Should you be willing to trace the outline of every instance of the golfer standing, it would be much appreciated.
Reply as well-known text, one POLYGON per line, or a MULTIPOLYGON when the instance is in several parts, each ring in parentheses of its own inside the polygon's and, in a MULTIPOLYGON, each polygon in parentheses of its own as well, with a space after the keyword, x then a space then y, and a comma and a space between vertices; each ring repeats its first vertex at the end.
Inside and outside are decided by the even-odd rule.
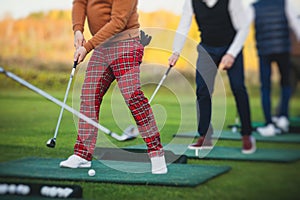
POLYGON ((297 18, 297 14, 295 11, 291 0, 275 0, 271 1, 267 0, 260 0, 253 4, 251 15, 255 24, 255 29, 256 31, 255 36, 259 59, 259 63, 261 87, 261 98, 264 116, 265 118, 265 126, 257 128, 257 131, 263 136, 273 136, 280 132, 289 132, 289 104, 291 93, 290 73, 291 67, 290 53, 291 49, 290 38, 290 28, 292 28, 299 42, 300 40, 300 24, 297 18), (279 114, 272 119, 271 88, 271 65, 273 62, 277 64, 280 74, 280 86, 281 88, 279 114))
POLYGON ((198 131, 200 138, 196 143, 189 145, 189 149, 211 149, 213 146, 211 136, 213 132, 211 124, 211 118, 212 108, 211 97, 213 92, 214 82, 217 71, 216 64, 222 70, 226 70, 228 75, 232 92, 234 96, 242 127, 241 132, 243 143, 242 153, 249 154, 255 152, 256 148, 255 140, 251 135, 252 131, 248 96, 246 88, 244 84, 244 75, 242 50, 244 42, 248 34, 251 21, 247 15, 247 10, 243 5, 242 0, 185 0, 183 11, 180 23, 178 27, 173 46, 173 53, 169 60, 169 65, 175 65, 179 57, 192 22, 192 18, 194 15, 201 35, 201 43, 197 46, 198 54, 196 80, 197 89, 196 93, 197 97, 198 115, 198 131), (204 50, 207 52, 216 65, 213 65, 208 60, 205 54, 204 50))
MULTIPOLYGON (((72 19, 74 35, 74 45, 76 49, 74 56, 74 61, 82 62, 88 53, 94 50, 88 64, 81 95, 80 112, 98 122, 100 107, 103 98, 111 83, 116 80, 127 105, 129 108, 135 120, 140 133, 147 145, 148 151, 152 166, 152 173, 157 174, 163 174, 167 172, 163 148, 160 139, 160 134, 157 127, 152 110, 140 87, 140 65, 143 56, 144 48, 140 41, 139 34, 140 36, 137 8, 138 0, 73 0, 72 19), (92 38, 86 41, 83 35, 85 19, 87 19, 92 38)), ((60 163, 60 167, 78 168, 91 166, 92 155, 94 151, 97 137, 98 129, 80 119, 77 140, 74 149, 74 154, 64 161, 60 163)))

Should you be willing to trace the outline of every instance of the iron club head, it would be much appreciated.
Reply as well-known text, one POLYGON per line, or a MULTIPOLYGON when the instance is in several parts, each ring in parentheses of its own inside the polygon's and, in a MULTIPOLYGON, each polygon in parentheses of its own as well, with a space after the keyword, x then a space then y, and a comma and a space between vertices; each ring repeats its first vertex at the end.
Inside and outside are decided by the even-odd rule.
POLYGON ((5 71, 1 66, 0 69, 0 73, 4 73, 5 71))
POLYGON ((54 148, 56 143, 56 139, 54 138, 52 138, 48 140, 46 145, 48 146, 46 147, 54 148))

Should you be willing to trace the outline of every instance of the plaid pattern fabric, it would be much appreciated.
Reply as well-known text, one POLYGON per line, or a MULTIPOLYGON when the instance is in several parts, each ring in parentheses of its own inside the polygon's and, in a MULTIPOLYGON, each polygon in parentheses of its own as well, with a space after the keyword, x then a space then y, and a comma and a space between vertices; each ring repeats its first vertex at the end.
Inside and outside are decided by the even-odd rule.
MULTIPOLYGON (((99 112, 102 99, 112 82, 116 79, 121 92, 136 122, 139 131, 142 137, 147 144, 149 157, 162 156, 164 153, 160 140, 160 136, 154 117, 152 110, 140 87, 140 64, 142 60, 144 48, 136 37, 136 39, 131 39, 107 45, 100 46, 95 49, 88 65, 81 94, 81 99, 80 112, 97 122, 99 121, 99 112)), ((74 147, 74 153, 79 156, 88 160, 92 160, 92 155, 94 151, 98 133, 98 129, 91 125, 80 119, 77 140, 74 147)))

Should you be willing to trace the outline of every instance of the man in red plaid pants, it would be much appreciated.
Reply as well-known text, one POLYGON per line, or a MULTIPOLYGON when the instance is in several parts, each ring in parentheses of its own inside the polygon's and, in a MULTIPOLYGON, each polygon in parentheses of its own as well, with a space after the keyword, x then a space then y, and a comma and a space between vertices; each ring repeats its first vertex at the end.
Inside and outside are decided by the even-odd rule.
MULTIPOLYGON (((74 43, 76 50, 74 56, 74 61, 82 62, 88 53, 92 50, 94 50, 92 55, 89 61, 84 82, 82 89, 81 98, 80 112, 98 122, 100 106, 103 98, 111 83, 116 80, 123 96, 136 122, 138 129, 148 148, 148 154, 151 161, 153 174, 162 174, 167 173, 167 169, 162 145, 160 141, 160 135, 154 117, 152 110, 140 87, 140 65, 143 56, 144 48, 140 42, 139 33, 139 27, 137 9, 137 0, 73 0, 72 17, 74 36, 74 43), (83 35, 83 31, 85 18, 88 18, 90 32, 93 36, 87 43, 83 35)), ((94 151, 97 138, 98 129, 91 125, 80 119, 77 140, 74 147, 74 154, 64 161, 60 163, 60 167, 79 168, 91 166, 92 155, 94 151)))

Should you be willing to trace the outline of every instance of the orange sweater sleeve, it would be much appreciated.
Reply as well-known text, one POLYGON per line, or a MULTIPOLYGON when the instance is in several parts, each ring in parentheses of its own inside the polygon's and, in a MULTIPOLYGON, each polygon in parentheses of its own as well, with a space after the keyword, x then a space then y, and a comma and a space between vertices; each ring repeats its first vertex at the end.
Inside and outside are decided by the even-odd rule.
MULTIPOLYGON (((100 29, 84 46, 86 48, 87 52, 89 52, 97 46, 101 44, 108 39, 117 34, 123 31, 126 27, 128 21, 131 15, 136 8, 137 4, 137 0, 113 0, 111 14, 111 20, 100 29)), ((83 0, 79 0, 77 1, 83 2, 83 0)), ((78 19, 79 21, 79 16, 78 19)))
POLYGON ((84 25, 86 17, 86 14, 87 0, 75 0, 73 1, 72 14, 72 18, 73 30, 74 32, 78 30, 80 30, 82 33, 84 30, 84 25))

